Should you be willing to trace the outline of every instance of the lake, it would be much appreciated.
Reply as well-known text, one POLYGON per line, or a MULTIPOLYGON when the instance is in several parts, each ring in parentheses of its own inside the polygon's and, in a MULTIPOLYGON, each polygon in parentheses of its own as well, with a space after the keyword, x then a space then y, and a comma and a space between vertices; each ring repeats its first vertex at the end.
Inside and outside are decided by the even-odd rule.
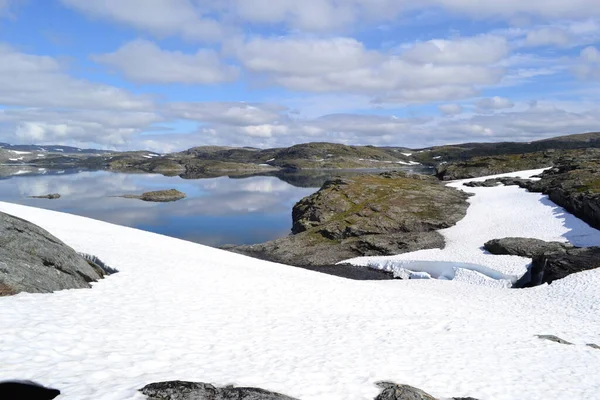
MULTIPOLYGON (((366 171, 316 171, 293 173, 276 172, 269 176, 255 176, 240 178, 223 177, 191 180, 186 180, 179 177, 167 177, 157 174, 134 174, 103 171, 54 171, 17 169, 0 180, 0 201, 15 203, 70 213, 162 234, 212 246, 228 244, 251 244, 264 242, 289 234, 292 224, 291 211, 295 203, 304 197, 316 192, 325 180, 335 175, 350 175, 366 171), (187 194, 187 199, 170 203, 150 203, 139 200, 110 197, 128 194, 140 194, 144 192, 172 188, 177 189, 187 194), (53 200, 27 198, 31 196, 45 195, 58 192, 63 197, 53 200)), ((430 173, 428 169, 423 169, 415 172, 430 173)))

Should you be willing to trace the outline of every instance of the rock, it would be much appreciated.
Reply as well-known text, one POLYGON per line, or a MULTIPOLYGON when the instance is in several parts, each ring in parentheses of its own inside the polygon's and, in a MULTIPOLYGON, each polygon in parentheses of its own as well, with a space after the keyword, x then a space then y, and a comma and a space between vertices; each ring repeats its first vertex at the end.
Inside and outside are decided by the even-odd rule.
POLYGON ((56 193, 54 194, 50 194, 38 196, 29 196, 29 198, 46 199, 58 199, 62 196, 61 195, 56 193))
POLYGON ((599 350, 600 350, 600 346, 595 344, 586 344, 586 346, 599 350))
POLYGON ((494 239, 489 241, 484 244, 485 249, 492 254, 499 255, 514 255, 524 257, 533 258, 549 252, 565 253, 567 249, 573 249, 572 245, 568 243, 556 242, 547 242, 542 240, 529 238, 522 238, 508 237, 510 238, 494 239))
POLYGON ((526 187, 531 191, 544 193, 554 202, 597 229, 600 229, 600 149, 594 149, 576 150, 564 153, 555 163, 555 167, 543 172, 539 181, 532 182, 526 187))
POLYGON ((336 263, 345 259, 362 256, 390 255, 430 248, 443 248, 445 239, 436 230, 452 226, 465 216, 468 205, 466 193, 447 187, 432 177, 408 175, 390 172, 377 175, 367 174, 328 180, 318 192, 300 201, 294 206, 292 235, 262 244, 247 246, 227 246, 226 249, 259 258, 282 263, 300 266, 315 266, 336 263))
POLYGON ((511 186, 515 186, 526 187, 531 181, 527 179, 516 178, 510 177, 504 178, 498 178, 488 179, 484 181, 477 181, 467 182, 462 185, 470 187, 494 187, 500 185, 511 186))
POLYGON ((545 253, 534 258, 530 271, 531 275, 531 282, 526 286, 536 286, 545 283, 549 284, 556 280, 564 278, 571 274, 593 269, 600 268, 600 247, 591 247, 587 248, 576 248, 568 249, 563 252, 551 253, 545 253))
POLYGON ((408 385, 403 385, 390 382, 379 382, 375 384, 384 390, 374 399, 377 400, 437 400, 436 398, 421 390, 408 385))
POLYGON ((169 381, 165 382, 154 383, 147 385, 139 390, 151 400, 296 400, 294 398, 257 388, 237 387, 230 386, 218 388, 210 384, 180 381, 169 381))
POLYGON ((55 389, 47 388, 37 383, 30 381, 5 381, 0 383, 0 399, 13 400, 21 399, 34 400, 50 400, 55 398, 60 395, 60 391, 55 389))
POLYGON ((535 335, 539 338, 543 340, 546 340, 555 342, 561 344, 569 345, 573 345, 573 344, 558 337, 553 335, 535 335))
POLYGON ((27 221, 0 212, 0 295, 11 295, 21 292, 46 293, 64 289, 83 288, 90 288, 90 282, 100 280, 103 276, 101 271, 94 268, 82 257, 58 239, 43 229, 27 221))
POLYGON ((117 196, 119 197, 135 199, 138 199, 149 202, 171 202, 180 200, 186 197, 186 194, 175 189, 168 189, 170 190, 165 190, 146 192, 140 195, 129 195, 117 196))

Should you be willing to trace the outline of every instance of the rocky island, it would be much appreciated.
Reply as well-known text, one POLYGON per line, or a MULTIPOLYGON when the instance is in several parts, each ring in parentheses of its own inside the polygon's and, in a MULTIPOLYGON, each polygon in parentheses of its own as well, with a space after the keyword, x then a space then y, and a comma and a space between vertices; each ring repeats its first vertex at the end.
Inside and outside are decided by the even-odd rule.
POLYGON ((353 257, 367 255, 389 255, 429 248, 440 248, 444 246, 444 239, 436 230, 451 226, 464 217, 468 206, 466 193, 447 187, 431 176, 409 175, 399 172, 387 172, 376 175, 368 174, 330 180, 316 193, 298 202, 293 209, 293 220, 292 235, 262 244, 246 246, 226 246, 227 249, 263 259, 299 266, 317 266, 331 264, 353 257))

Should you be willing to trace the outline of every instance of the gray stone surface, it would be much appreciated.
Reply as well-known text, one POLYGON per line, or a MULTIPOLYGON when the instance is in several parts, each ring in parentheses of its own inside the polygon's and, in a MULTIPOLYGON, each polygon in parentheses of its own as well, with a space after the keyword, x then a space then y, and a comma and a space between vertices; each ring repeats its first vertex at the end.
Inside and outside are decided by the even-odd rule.
POLYGON ((573 343, 571 343, 556 336, 552 335, 536 335, 539 339, 551 341, 561 344, 569 345, 573 345, 573 343))
POLYGON ((499 255, 515 255, 524 257, 533 258, 549 252, 565 253, 569 249, 573 248, 572 244, 559 242, 548 242, 538 239, 511 237, 506 238, 489 240, 484 245, 485 249, 492 254, 499 255))
POLYGON ((90 288, 90 282, 103 278, 102 271, 94 268, 82 257, 71 248, 43 229, 25 220, 0 212, 0 295, 10 295, 22 292, 45 293, 66 289, 81 288, 90 288))
POLYGON ((565 278, 571 274, 593 269, 600 268, 600 247, 590 247, 588 248, 578 248, 568 249, 563 252, 546 253, 534 258, 530 271, 531 275, 531 284, 528 286, 534 286, 545 283, 549 284, 556 280, 565 278))
POLYGON ((229 386, 219 388, 207 383, 202 383, 179 381, 167 381, 147 385, 139 390, 151 400, 298 400, 291 397, 257 388, 237 387, 229 386))
POLYGON ((436 398, 421 390, 411 386, 389 382, 378 382, 377 385, 384 390, 374 399, 376 400, 437 400, 436 398))
POLYGON ((444 239, 436 230, 452 226, 465 216, 468 205, 466 193, 447 187, 432 177, 389 172, 376 175, 367 174, 330 180, 316 193, 303 199, 294 206, 292 235, 262 244, 246 246, 227 246, 223 248, 254 257, 296 266, 314 266, 332 264, 349 258, 365 256, 392 255, 424 249, 445 247, 444 239))
POLYGON ((140 195, 128 195, 118 196, 120 197, 132 199, 138 199, 143 201, 152 202, 171 202, 180 200, 185 198, 186 194, 178 190, 174 189, 167 190, 162 190, 156 191, 146 192, 140 195))

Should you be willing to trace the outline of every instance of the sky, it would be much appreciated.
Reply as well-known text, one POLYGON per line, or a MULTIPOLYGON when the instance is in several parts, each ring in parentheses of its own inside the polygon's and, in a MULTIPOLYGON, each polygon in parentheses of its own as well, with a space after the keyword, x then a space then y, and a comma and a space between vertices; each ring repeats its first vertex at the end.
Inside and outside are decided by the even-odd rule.
POLYGON ((417 147, 475 141, 530 141, 564 134, 600 131, 600 1, 596 0, 420 0, 0 0, 0 142, 19 144, 59 144, 119 150, 136 149, 167 152, 203 145, 281 147, 304 142, 324 141, 348 144, 417 147))

